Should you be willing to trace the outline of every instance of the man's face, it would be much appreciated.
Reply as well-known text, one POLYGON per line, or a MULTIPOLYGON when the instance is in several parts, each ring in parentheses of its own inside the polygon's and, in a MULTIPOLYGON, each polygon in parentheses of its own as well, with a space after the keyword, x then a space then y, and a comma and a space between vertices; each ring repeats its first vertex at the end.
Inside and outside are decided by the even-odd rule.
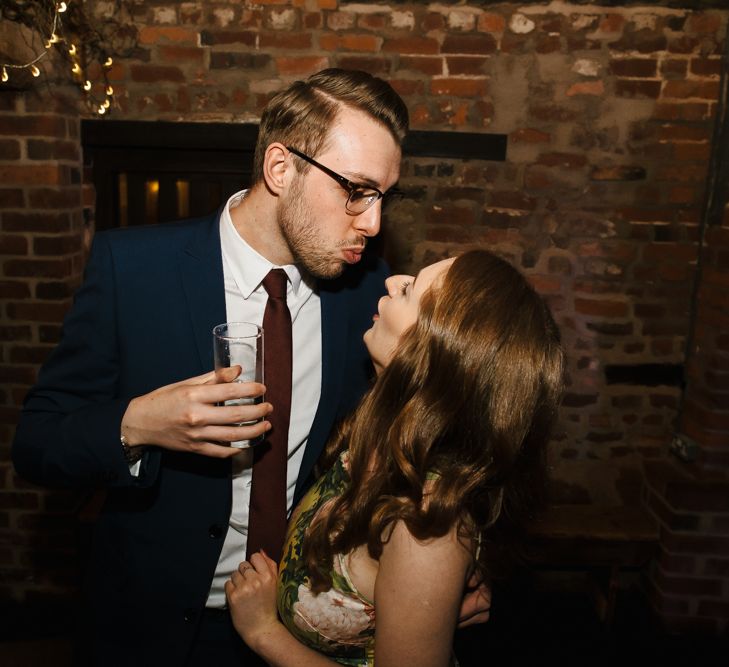
MULTIPOLYGON (((282 196, 279 204, 278 219, 282 233, 296 261, 314 276, 325 279, 339 276, 347 265, 359 262, 368 237, 376 236, 380 228, 382 200, 378 201, 361 214, 354 215, 345 210, 348 192, 333 179, 315 166, 310 166, 305 176, 294 172, 290 186, 282 196)), ((355 183, 371 186, 385 192, 395 184, 399 177, 401 150, 386 128, 362 112, 343 107, 339 112, 322 151, 311 158, 355 183)), ((301 160, 290 152, 289 160, 301 160)))

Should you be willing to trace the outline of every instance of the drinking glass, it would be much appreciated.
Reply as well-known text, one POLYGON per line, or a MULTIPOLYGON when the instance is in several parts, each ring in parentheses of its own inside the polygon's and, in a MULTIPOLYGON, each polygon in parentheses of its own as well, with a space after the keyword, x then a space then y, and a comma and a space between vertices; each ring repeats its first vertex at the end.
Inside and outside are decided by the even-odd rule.
MULTIPOLYGON (((241 374, 233 381, 239 383, 256 381, 254 382, 264 383, 263 354, 263 347, 264 343, 263 330, 260 326, 249 322, 228 322, 213 327, 214 361, 216 371, 238 364, 241 368, 241 374)), ((224 405, 245 405, 262 403, 263 395, 254 397, 239 398, 226 401, 224 405)), ((230 442, 231 447, 246 448, 258 443, 263 439, 263 435, 250 439, 230 442)), ((235 424, 239 426, 253 424, 259 420, 235 424)))

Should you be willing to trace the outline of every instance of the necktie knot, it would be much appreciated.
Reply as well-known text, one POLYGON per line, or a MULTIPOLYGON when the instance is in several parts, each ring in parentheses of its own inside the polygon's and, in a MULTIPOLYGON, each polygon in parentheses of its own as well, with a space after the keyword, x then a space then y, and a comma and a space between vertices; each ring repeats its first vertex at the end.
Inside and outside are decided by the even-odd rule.
POLYGON ((268 294, 269 298, 285 300, 287 287, 287 273, 282 269, 271 269, 261 283, 268 294))

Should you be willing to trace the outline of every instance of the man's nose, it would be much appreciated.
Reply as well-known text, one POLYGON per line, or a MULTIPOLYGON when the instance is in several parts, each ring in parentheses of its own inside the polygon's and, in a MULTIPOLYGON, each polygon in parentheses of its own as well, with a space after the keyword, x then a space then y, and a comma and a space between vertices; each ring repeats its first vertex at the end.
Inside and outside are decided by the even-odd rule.
POLYGON ((379 200, 364 212, 356 216, 353 223, 354 228, 362 235, 368 237, 374 237, 379 233, 381 224, 381 200, 379 200))

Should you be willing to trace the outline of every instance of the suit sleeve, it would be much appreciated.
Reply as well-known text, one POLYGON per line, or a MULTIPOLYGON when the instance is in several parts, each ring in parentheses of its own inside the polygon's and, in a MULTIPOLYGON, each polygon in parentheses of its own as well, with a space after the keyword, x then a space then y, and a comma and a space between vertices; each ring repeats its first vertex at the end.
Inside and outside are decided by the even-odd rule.
POLYGON ((118 323, 116 311, 116 282, 112 255, 107 236, 100 232, 95 237, 82 286, 77 293, 71 310, 65 319, 61 341, 40 371, 38 381, 25 399, 12 448, 12 460, 19 475, 33 482, 50 486, 70 487, 99 486, 147 486, 152 482, 159 463, 159 452, 145 453, 138 478, 131 475, 120 444, 120 424, 131 397, 119 397, 118 390, 120 372, 118 323))

